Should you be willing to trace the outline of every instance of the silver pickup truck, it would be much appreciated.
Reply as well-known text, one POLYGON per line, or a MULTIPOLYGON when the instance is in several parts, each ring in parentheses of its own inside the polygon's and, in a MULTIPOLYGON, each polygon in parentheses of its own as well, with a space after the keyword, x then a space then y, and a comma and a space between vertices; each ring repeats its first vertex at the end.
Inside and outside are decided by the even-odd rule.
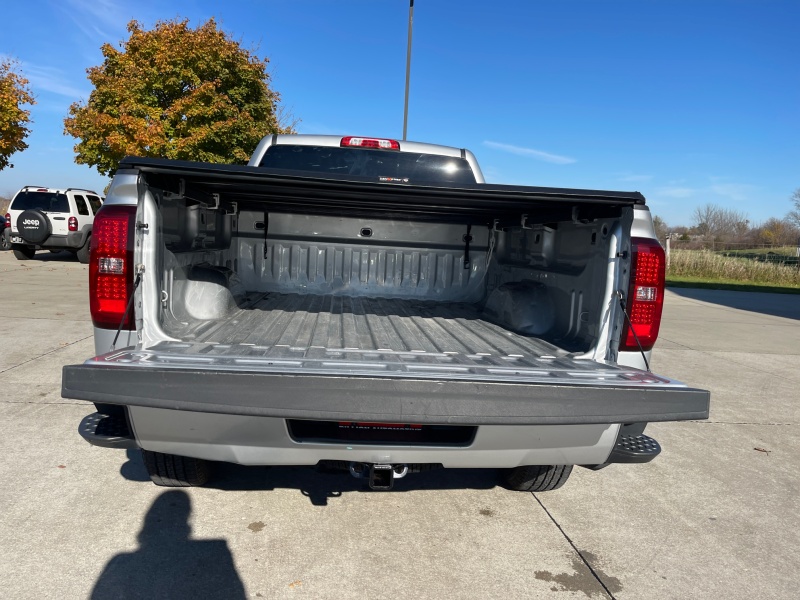
POLYGON ((363 478, 374 489, 390 489, 397 477, 434 468, 501 468, 507 488, 539 492, 561 487, 576 464, 596 469, 612 463, 648 462, 661 451, 657 442, 643 433, 647 422, 708 418, 709 393, 649 372, 648 358, 658 335, 664 291, 664 259, 642 194, 486 184, 471 151, 388 139, 277 134, 263 139, 246 167, 127 157, 121 162, 103 207, 95 219, 90 262, 90 303, 97 356, 63 369, 62 397, 92 401, 97 409, 80 423, 79 433, 92 444, 113 448, 140 448, 152 481, 165 486, 201 485, 207 481, 212 463, 229 462, 250 465, 323 465, 363 478))

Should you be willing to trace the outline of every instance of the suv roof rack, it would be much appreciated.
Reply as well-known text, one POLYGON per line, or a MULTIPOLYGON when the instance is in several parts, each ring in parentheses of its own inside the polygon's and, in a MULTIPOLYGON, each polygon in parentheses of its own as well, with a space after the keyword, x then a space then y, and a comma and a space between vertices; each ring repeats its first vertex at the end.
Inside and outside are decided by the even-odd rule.
POLYGON ((95 192, 91 190, 83 188, 67 188, 66 190, 67 192, 72 191, 82 191, 90 193, 96 195, 100 195, 95 192))

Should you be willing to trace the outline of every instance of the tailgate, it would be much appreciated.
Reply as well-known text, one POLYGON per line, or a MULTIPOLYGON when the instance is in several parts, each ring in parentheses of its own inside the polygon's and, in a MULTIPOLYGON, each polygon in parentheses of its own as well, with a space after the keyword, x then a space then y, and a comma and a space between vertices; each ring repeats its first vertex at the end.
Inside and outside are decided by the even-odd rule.
POLYGON ((369 362, 353 360, 345 374, 343 356, 334 361, 321 357, 281 355, 254 357, 221 354, 177 353, 169 352, 124 350, 96 357, 83 364, 63 367, 62 397, 124 405, 213 413, 305 419, 454 424, 568 424, 621 423, 705 419, 709 412, 709 392, 643 371, 580 359, 541 360, 539 364, 505 368, 491 366, 436 364, 435 356, 420 364, 393 356, 375 356, 369 362))

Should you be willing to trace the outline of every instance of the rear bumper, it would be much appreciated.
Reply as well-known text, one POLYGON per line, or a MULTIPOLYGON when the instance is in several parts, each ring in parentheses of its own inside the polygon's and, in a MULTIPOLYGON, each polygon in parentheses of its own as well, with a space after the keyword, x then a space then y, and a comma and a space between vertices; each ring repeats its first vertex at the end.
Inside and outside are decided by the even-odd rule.
POLYGON ((489 425, 478 427, 473 438, 466 444, 454 446, 412 443, 374 444, 359 442, 321 443, 317 441, 298 441, 291 433, 286 420, 273 418, 210 414, 135 407, 113 415, 94 413, 83 418, 78 431, 88 443, 101 447, 120 449, 144 449, 156 452, 250 465, 313 465, 324 461, 380 463, 437 464, 450 468, 505 468, 535 464, 582 464, 596 470, 615 462, 648 462, 658 455, 660 448, 655 440, 641 434, 644 424, 628 426, 610 425, 536 425, 529 426, 489 425), (629 435, 632 427, 637 435, 629 435))
POLYGON ((573 385, 538 383, 521 384, 489 383, 473 381, 303 375, 158 367, 141 368, 133 366, 85 364, 63 367, 62 397, 128 406, 231 415, 300 419, 370 421, 430 424, 505 425, 603 424, 704 419, 709 416, 709 391, 677 386, 657 386, 573 385))
POLYGON ((84 231, 70 232, 66 235, 50 235, 42 244, 32 244, 22 239, 18 233, 9 233, 11 243, 47 249, 80 249, 85 243, 88 233, 84 231))
MULTIPOLYGON (((135 444, 142 449, 164 453, 246 465, 314 465, 324 460, 371 463, 440 464, 447 468, 505 468, 534 464, 597 464, 606 461, 617 438, 619 425, 486 425, 478 427, 475 436, 467 446, 454 447, 390 444, 297 442, 289 433, 285 419, 204 413, 136 407, 130 407, 128 413, 131 428, 135 434, 135 444)), ((101 439, 95 441, 86 437, 91 444, 113 447, 101 439)), ((115 447, 132 447, 118 443, 115 447)))

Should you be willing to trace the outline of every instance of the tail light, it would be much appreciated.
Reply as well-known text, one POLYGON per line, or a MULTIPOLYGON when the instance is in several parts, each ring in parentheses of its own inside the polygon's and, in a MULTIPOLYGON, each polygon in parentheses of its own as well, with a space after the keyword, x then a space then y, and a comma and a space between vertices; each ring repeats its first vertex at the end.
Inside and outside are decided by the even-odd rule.
POLYGON ((632 251, 630 283, 626 306, 633 331, 626 321, 620 345, 620 351, 638 351, 639 347, 634 336, 634 331, 644 351, 651 350, 658 336, 663 306, 665 283, 665 252, 656 240, 644 238, 632 238, 632 251))
POLYGON ((4 228, 5 227, 11 227, 11 217, 10 213, 6 213, 5 217, 6 221, 4 228))
POLYGON ((130 330, 135 328, 133 314, 126 314, 129 298, 133 291, 133 246, 136 206, 104 205, 95 216, 91 238, 89 271, 90 283, 90 310, 93 322, 96 327, 108 329, 117 329, 122 321, 122 328, 130 330))
POLYGON ((389 150, 400 150, 399 142, 395 140, 373 138, 353 137, 350 136, 341 138, 340 147, 354 147, 369 148, 389 150))
POLYGON ((78 231, 78 222, 76 217, 72 216, 70 216, 68 220, 68 230, 72 232, 74 232, 78 231))

